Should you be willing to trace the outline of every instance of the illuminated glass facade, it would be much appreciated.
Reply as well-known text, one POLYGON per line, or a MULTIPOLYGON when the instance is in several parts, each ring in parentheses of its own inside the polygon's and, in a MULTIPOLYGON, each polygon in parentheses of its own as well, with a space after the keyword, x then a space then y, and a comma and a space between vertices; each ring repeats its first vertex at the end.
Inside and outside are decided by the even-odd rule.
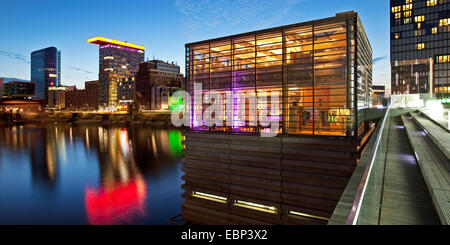
POLYGON ((391 38, 391 61, 392 73, 391 86, 392 94, 436 94, 439 99, 449 99, 450 87, 450 63, 449 65, 450 45, 449 35, 450 27, 450 0, 390 0, 391 38))
POLYGON ((30 81, 36 83, 35 98, 44 99, 48 102, 48 93, 49 87, 60 86, 61 80, 61 52, 54 47, 50 47, 41 50, 35 51, 31 53, 31 77, 30 81))
MULTIPOLYGON (((186 44, 186 86, 192 97, 191 111, 205 111, 209 105, 194 103, 194 84, 201 84, 203 96, 207 97, 210 92, 219 92, 225 102, 227 94, 239 91, 252 92, 257 96, 257 100, 265 93, 269 96, 274 93, 278 94, 281 113, 276 118, 280 121, 280 134, 302 135, 355 136, 359 125, 363 122, 363 109, 370 106, 370 92, 372 84, 372 50, 358 14, 353 12, 346 12, 330 18, 285 26, 226 37, 186 44)), ((232 126, 208 127, 205 122, 198 123, 192 115, 191 130, 220 131, 244 133, 259 133, 264 128, 260 125, 252 127, 249 123, 249 101, 246 102, 245 120, 237 122, 235 118, 239 113, 235 107, 231 118, 224 116, 223 126, 230 120, 232 126)), ((258 107, 258 114, 262 113, 258 107)))
POLYGON ((121 79, 129 77, 135 76, 139 68, 139 64, 144 61, 145 52, 143 47, 137 45, 125 43, 113 40, 108 39, 104 40, 94 40, 89 42, 100 45, 99 50, 99 103, 101 107, 118 105, 118 85, 121 79))

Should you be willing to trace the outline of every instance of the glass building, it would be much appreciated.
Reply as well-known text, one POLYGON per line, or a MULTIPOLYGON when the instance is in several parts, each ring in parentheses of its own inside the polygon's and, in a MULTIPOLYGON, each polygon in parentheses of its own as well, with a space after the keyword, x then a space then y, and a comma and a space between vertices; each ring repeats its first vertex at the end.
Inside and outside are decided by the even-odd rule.
POLYGON ((449 102, 450 84, 449 78, 450 74, 450 66, 449 62, 450 46, 449 34, 450 28, 450 2, 447 0, 390 0, 391 38, 391 61, 392 73, 391 86, 392 94, 434 94, 444 102, 449 102))
POLYGON ((117 90, 118 98, 118 104, 127 104, 132 103, 135 99, 135 77, 124 78, 120 79, 120 81, 118 85, 118 92, 117 90))
MULTIPOLYGON (((186 87, 194 99, 194 84, 202 84, 202 95, 208 97, 213 92, 221 93, 224 104, 228 93, 233 95, 233 104, 236 104, 235 92, 250 92, 255 95, 258 101, 262 95, 278 95, 281 113, 275 116, 268 113, 268 117, 279 121, 280 128, 279 133, 285 135, 303 135, 356 136, 364 123, 363 110, 371 105, 372 67, 372 50, 361 21, 357 13, 353 11, 339 14, 334 17, 219 38, 186 44, 186 87)), ((260 133, 264 128, 259 123, 256 127, 250 123, 249 108, 256 106, 246 100, 245 109, 233 108, 232 116, 224 116, 223 126, 208 127, 204 121, 198 121, 195 117, 195 111, 204 112, 209 105, 197 104, 191 99, 191 131, 220 131, 240 133, 260 133), (246 115, 238 120, 236 115, 246 115)), ((257 108, 258 115, 264 110, 271 111, 270 105, 267 109, 257 108)))
POLYGON ((89 43, 99 44, 99 107, 116 106, 118 102, 117 87, 120 79, 135 76, 139 68, 139 64, 144 61, 145 51, 145 47, 125 42, 110 39, 102 37, 95 37, 88 40, 89 43))
POLYGON ((36 84, 35 93, 35 98, 48 100, 48 93, 49 87, 60 86, 61 80, 61 52, 54 47, 49 47, 44 49, 38 50, 31 53, 31 82, 34 82, 36 84))
POLYGON ((35 88, 36 84, 33 82, 13 81, 11 81, 3 85, 2 97, 5 99, 24 99, 33 97, 35 94, 35 88))

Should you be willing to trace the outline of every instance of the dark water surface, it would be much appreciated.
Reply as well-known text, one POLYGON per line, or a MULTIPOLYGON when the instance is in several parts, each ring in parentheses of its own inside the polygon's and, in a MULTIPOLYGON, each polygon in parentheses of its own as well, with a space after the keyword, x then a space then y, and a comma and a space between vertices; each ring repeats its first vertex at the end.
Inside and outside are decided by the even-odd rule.
POLYGON ((169 218, 181 213, 182 192, 181 167, 181 131, 135 127, 109 127, 70 125, 50 125, 45 126, 22 126, 0 127, 0 224, 167 224, 169 218))

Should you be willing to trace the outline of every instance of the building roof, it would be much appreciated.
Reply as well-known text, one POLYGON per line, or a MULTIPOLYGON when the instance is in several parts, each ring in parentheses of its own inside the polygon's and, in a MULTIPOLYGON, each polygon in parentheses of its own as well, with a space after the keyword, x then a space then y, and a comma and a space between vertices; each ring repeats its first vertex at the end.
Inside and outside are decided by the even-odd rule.
POLYGON ((99 45, 112 44, 130 48, 132 48, 140 50, 145 50, 145 47, 143 46, 138 45, 125 42, 111 39, 103 37, 96 37, 88 39, 88 43, 98 44, 99 45))

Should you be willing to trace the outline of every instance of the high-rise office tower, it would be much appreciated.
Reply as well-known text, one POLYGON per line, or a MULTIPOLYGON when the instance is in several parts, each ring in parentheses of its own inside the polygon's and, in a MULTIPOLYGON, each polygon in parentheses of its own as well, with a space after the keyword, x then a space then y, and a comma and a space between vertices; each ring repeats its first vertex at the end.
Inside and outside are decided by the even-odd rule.
POLYGON ((120 79, 128 77, 135 76, 139 68, 139 64, 144 61, 145 51, 145 47, 125 42, 110 39, 102 37, 95 37, 88 40, 89 43, 99 44, 99 103, 100 107, 113 106, 117 105, 117 85, 120 79))
POLYGON ((450 42, 448 39, 450 28, 450 0, 390 0, 391 40, 391 86, 392 94, 426 94, 435 95, 444 102, 448 101, 450 89, 450 56, 450 42))
POLYGON ((54 47, 49 47, 44 49, 38 50, 31 53, 31 82, 36 83, 35 97, 41 99, 48 100, 48 91, 49 87, 59 86, 61 82, 61 52, 54 47))

